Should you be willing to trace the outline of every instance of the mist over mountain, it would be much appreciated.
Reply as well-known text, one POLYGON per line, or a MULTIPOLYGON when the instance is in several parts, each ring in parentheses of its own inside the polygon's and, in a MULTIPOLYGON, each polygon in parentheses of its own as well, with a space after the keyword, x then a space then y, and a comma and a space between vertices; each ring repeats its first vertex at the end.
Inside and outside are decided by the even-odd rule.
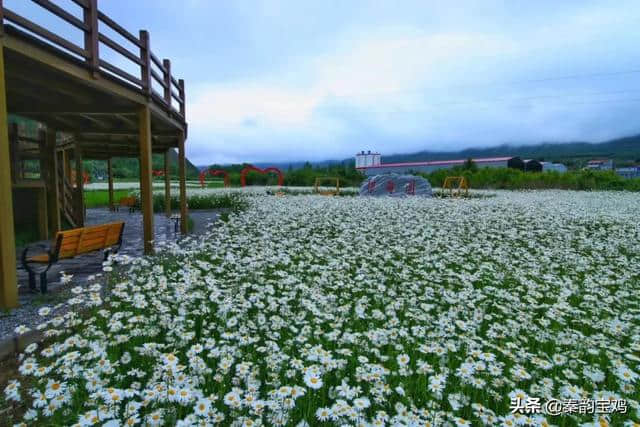
MULTIPOLYGON (((548 142, 532 145, 526 145, 504 144, 496 146, 481 148, 473 148, 456 151, 434 151, 424 150, 412 153, 396 153, 390 154, 382 153, 382 163, 414 162, 421 161, 511 156, 518 156, 526 159, 530 158, 547 161, 564 163, 569 166, 580 167, 593 158, 613 158, 617 166, 622 166, 640 163, 640 135, 636 135, 597 143, 585 142, 568 142, 560 143, 548 142)), ((278 162, 274 163, 260 162, 252 163, 256 166, 261 167, 274 166, 284 170, 301 168, 307 163, 306 161, 296 161, 292 162, 278 162)), ((348 165, 354 162, 355 152, 352 158, 327 160, 316 162, 307 162, 315 167, 324 167, 329 165, 342 164, 348 165)), ((375 150, 375 147, 362 147, 368 149, 375 150)), ((209 167, 199 165, 200 169, 209 167)))

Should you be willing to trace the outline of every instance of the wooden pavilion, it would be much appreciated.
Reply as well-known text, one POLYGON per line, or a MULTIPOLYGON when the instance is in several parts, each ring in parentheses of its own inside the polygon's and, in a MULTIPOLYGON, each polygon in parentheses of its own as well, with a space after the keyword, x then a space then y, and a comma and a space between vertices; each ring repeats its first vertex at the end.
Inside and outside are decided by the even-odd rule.
MULTIPOLYGON (((32 6, 56 16, 72 29, 83 33, 82 42, 77 43, 5 7, 0 0, 0 154, 0 308, 17 307, 17 293, 14 218, 32 222, 42 238, 53 237, 64 222, 73 227, 84 225, 82 159, 102 159, 108 163, 110 206, 114 204, 111 159, 115 157, 138 157, 140 165, 140 187, 145 253, 153 252, 152 153, 165 153, 165 197, 170 198, 169 150, 178 149, 180 189, 181 231, 186 232, 185 142, 187 134, 184 82, 171 75, 171 61, 158 59, 151 50, 148 32, 142 30, 136 37, 98 9, 97 0, 72 0, 75 5, 62 7, 48 0, 31 0, 32 6), (10 114, 39 122, 37 135, 26 135, 7 118, 10 114), (39 176, 34 177, 24 173, 23 166, 28 161, 39 163, 39 176), (124 71, 133 67, 137 72, 124 71)), ((171 203, 166 203, 169 214, 171 203)))

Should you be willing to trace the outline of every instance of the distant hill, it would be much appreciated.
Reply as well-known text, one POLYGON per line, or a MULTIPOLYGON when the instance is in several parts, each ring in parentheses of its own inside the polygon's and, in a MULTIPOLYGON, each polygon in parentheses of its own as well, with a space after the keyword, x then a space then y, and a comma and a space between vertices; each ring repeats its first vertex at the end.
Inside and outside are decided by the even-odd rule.
MULTIPOLYGON (((185 159, 186 167, 186 175, 199 175, 199 168, 194 165, 188 158, 185 159)), ((169 150, 169 157, 172 165, 177 165, 178 158, 178 154, 176 150, 169 150)), ((154 169, 156 165, 155 158, 154 161, 154 169)), ((163 160, 160 162, 162 164, 163 160)))
MULTIPOLYGON (((139 162, 137 158, 113 158, 112 163, 114 177, 119 178, 137 178, 139 175, 139 162)), ((84 161, 85 168, 94 176, 99 177, 106 177, 107 173, 105 161, 92 160, 84 161)), ((171 165, 170 170, 172 176, 177 176, 178 173, 177 166, 178 153, 174 150, 169 150, 169 156, 171 165)), ((198 168, 188 159, 186 159, 186 174, 188 178, 195 179, 199 174, 198 168)), ((154 170, 163 169, 164 156, 160 154, 154 154, 152 159, 154 170)))
MULTIPOLYGON (((640 135, 637 135, 598 143, 582 142, 554 143, 550 142, 528 145, 516 145, 506 144, 484 148, 474 148, 457 151, 422 151, 405 154, 382 154, 382 163, 409 162, 490 157, 517 156, 526 159, 530 158, 554 162, 561 162, 571 167, 582 167, 589 160, 593 158, 613 158, 617 166, 640 163, 640 135)), ((288 162, 257 162, 252 164, 258 167, 276 166, 284 171, 290 169, 300 169, 305 165, 306 161, 292 161, 288 162)), ((350 165, 354 163, 354 157, 340 160, 329 160, 310 162, 314 167, 325 167, 338 164, 350 165)), ((199 171, 211 167, 203 165, 198 167, 199 171)), ((213 165, 217 167, 227 168, 232 165, 213 165)))
POLYGON ((640 135, 639 135, 598 143, 579 142, 561 143, 545 143, 534 145, 503 145, 485 148, 475 148, 452 152, 443 152, 423 151, 407 154, 382 155, 383 163, 405 162, 472 158, 510 156, 516 156, 554 162, 562 162, 571 166, 581 166, 592 158, 612 158, 617 165, 640 163, 640 135))

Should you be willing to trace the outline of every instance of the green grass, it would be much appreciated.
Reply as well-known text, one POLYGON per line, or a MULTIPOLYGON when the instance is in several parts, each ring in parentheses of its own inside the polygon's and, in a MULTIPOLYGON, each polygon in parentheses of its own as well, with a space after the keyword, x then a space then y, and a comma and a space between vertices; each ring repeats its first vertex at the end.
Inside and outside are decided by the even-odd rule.
MULTIPOLYGON (((109 200, 109 195, 108 190, 90 190, 84 192, 85 204, 87 208, 91 208, 102 207, 108 206, 109 200)), ((117 205, 119 199, 122 197, 126 197, 130 195, 130 190, 114 190, 114 201, 117 205)))
POLYGON ((19 225, 14 228, 15 236, 15 244, 16 248, 22 248, 26 246, 31 243, 39 240, 38 232, 36 228, 32 226, 23 225, 19 225))
POLYGON ((427 174, 419 174, 428 179, 432 186, 440 188, 447 176, 465 176, 471 188, 480 189, 501 189, 516 190, 555 189, 578 190, 616 191, 640 191, 640 179, 626 179, 611 171, 602 171, 580 170, 563 173, 554 171, 540 172, 524 172, 516 169, 504 168, 482 168, 472 169, 454 168, 440 170, 427 174))

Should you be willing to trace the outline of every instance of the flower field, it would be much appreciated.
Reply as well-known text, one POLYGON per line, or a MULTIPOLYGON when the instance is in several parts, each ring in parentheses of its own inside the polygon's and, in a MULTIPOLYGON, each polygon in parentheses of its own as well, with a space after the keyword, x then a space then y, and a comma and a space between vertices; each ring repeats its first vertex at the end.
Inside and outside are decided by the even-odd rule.
POLYGON ((507 426, 628 426, 638 422, 640 347, 640 196, 630 193, 544 191, 540 192, 497 192, 496 197, 462 200, 248 195, 251 207, 213 228, 209 234, 164 247, 156 257, 133 260, 110 273, 108 289, 101 291, 98 283, 77 288, 73 304, 90 306, 83 314, 42 312, 48 342, 29 347, 20 364, 20 378, 8 384, 4 399, 24 407, 24 423, 48 425, 220 425, 507 426), (512 413, 510 400, 529 396, 543 399, 625 399, 626 413, 561 415, 512 413))

